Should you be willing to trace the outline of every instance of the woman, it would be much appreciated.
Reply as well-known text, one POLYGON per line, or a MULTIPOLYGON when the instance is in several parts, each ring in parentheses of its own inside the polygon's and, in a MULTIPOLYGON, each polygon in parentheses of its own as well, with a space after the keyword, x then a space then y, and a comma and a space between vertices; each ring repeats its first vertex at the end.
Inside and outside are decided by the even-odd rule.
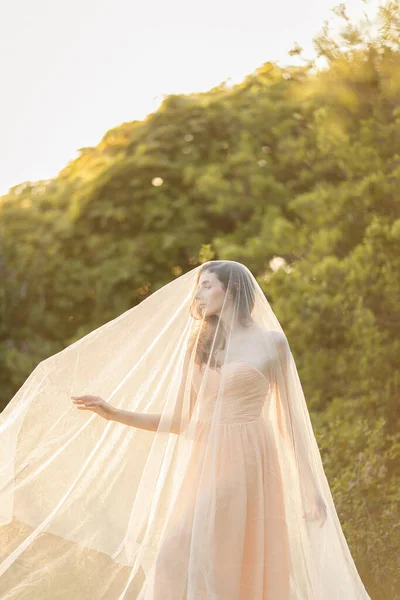
POLYGON ((323 468, 294 362, 286 337, 253 275, 245 266, 233 261, 210 261, 173 281, 127 313, 79 341, 37 368, 14 399, 3 424, 15 451, 2 504, 6 522, 4 532, 18 531, 7 558, 0 565, 1 598, 22 598, 28 586, 42 594, 40 575, 50 575, 47 591, 52 597, 165 600, 299 600, 368 599, 343 535, 323 468), (68 388, 104 389, 103 393, 72 395, 77 410, 95 413, 83 425, 68 411, 58 389, 68 388), (20 567, 26 552, 31 558, 26 574, 20 567), (34 498, 41 508, 32 509, 27 498, 34 498), (86 572, 83 586, 74 576, 86 572))

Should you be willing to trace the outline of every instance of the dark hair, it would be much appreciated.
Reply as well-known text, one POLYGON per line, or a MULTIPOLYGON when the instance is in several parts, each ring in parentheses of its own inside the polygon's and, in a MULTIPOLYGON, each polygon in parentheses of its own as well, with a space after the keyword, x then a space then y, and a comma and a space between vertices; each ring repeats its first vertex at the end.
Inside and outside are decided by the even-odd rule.
MULTIPOLYGON (((239 323, 244 326, 248 326, 255 322, 251 315, 255 301, 255 287, 250 273, 246 267, 238 262, 226 260, 217 260, 204 263, 198 271, 195 288, 196 293, 201 275, 206 272, 214 273, 223 285, 227 293, 231 293, 235 300, 239 289, 239 295, 237 307, 237 318, 239 323)), ((205 317, 201 325, 200 331, 196 330, 191 341, 191 350, 197 341, 195 362, 200 365, 205 364, 210 359, 210 366, 215 368, 219 366, 215 357, 215 351, 224 349, 226 344, 226 333, 222 324, 218 326, 219 315, 211 315, 205 317), (211 358, 210 358, 212 345, 217 327, 218 331, 211 358)), ((198 309, 198 305, 193 299, 190 308, 191 316, 197 320, 202 320, 202 316, 198 309)))

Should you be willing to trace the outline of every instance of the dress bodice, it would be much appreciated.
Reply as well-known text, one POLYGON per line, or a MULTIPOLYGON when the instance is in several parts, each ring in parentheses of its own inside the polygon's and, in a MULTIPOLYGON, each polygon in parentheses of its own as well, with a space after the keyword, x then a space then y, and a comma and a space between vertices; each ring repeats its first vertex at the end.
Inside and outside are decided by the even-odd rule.
POLYGON ((196 365, 193 376, 193 386, 197 394, 198 402, 198 421, 208 422, 215 418, 217 423, 234 423, 251 421, 260 416, 269 386, 268 378, 259 370, 245 361, 237 360, 223 365, 220 371, 210 368, 205 372, 196 365))

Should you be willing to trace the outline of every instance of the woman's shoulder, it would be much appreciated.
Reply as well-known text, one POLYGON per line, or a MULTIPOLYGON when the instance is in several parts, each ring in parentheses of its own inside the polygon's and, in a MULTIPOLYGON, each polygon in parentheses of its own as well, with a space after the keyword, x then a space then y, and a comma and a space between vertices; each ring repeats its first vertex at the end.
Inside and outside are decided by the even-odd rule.
POLYGON ((279 347, 285 347, 289 345, 286 335, 283 331, 268 329, 264 327, 259 327, 259 331, 263 338, 270 342, 275 344, 279 347))

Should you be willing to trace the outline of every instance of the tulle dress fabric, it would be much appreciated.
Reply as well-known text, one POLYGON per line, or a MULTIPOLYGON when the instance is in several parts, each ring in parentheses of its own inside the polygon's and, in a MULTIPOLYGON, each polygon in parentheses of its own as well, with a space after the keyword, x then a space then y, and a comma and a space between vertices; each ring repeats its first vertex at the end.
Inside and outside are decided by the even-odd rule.
MULTIPOLYGON (((262 411, 269 387, 267 378, 255 368, 241 361, 233 361, 211 375, 203 397, 195 439, 195 446, 181 492, 176 502, 166 538, 160 549, 155 566, 154 600, 183 600, 188 597, 226 600, 271 599, 290 600, 289 582, 290 568, 282 486, 279 476, 276 453, 267 424, 262 415, 262 411), (208 459, 207 449, 216 394, 222 376, 225 380, 224 405, 219 424, 220 432, 214 454, 208 459), (207 522, 211 502, 214 506, 215 521, 207 522), (201 531, 210 529, 212 534, 202 539, 201 531), (201 504, 203 498, 205 509, 203 515, 201 504), (171 583, 171 572, 175 577, 171 583)), ((200 380, 196 370, 195 391, 199 392, 200 380)))
POLYGON ((208 261, 174 279, 129 310, 39 363, 0 415, 0 600, 369 600, 344 536, 324 469, 290 345, 258 282, 247 267, 234 261, 208 261), (118 409, 160 418, 156 432, 105 420, 89 411, 78 411, 71 403, 71 395, 97 394, 118 409), (218 317, 199 310, 199 301, 205 301, 201 283, 215 273, 225 281, 226 295, 218 317), (326 519, 302 518, 317 506, 326 508, 326 519), (242 344, 232 342, 241 334, 242 344))

